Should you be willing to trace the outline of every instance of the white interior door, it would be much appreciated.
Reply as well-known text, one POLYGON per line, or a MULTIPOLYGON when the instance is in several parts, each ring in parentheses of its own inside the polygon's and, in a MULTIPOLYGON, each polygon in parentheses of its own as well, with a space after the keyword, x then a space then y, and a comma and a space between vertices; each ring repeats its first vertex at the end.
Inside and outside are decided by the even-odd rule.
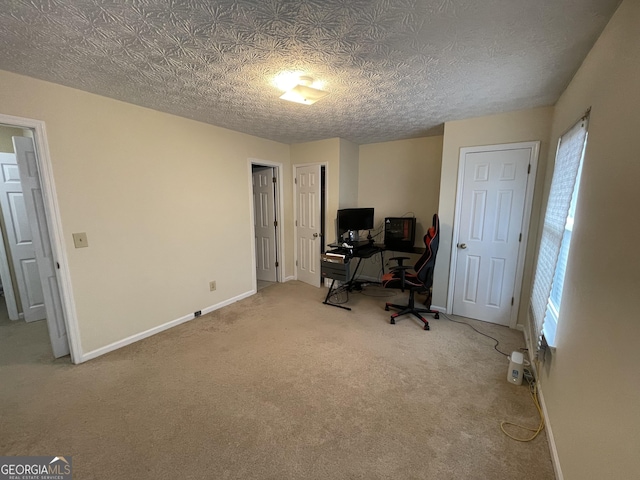
POLYGON ((505 325, 510 325, 516 285, 522 280, 517 278, 519 257, 527 198, 528 175, 533 147, 516 148, 504 145, 476 149, 464 149, 461 153, 459 190, 461 195, 457 226, 456 244, 452 246, 456 256, 453 301, 453 314, 505 325))
POLYGON ((257 280, 277 282, 276 261, 276 228, 275 223, 274 171, 273 167, 267 167, 253 172, 254 223, 256 250, 256 270, 257 280))
POLYGON ((24 203, 32 234, 33 242, 44 300, 48 328, 54 355, 57 358, 70 353, 68 339, 53 256, 45 212, 37 165, 35 148, 31 138, 21 137, 13 137, 14 149, 17 159, 24 198, 24 203))
MULTIPOLYGON (((11 255, 5 246, 6 230, 0 231, 0 278, 2 282, 2 289, 5 300, 8 315, 11 320, 15 321, 20 319, 18 305, 18 300, 16 296, 18 292, 14 290, 14 281, 12 275, 11 255)), ((12 162, 15 161, 15 154, 4 153, 0 153, 0 165, 6 162, 9 156, 12 162)), ((4 171, 4 168, 0 167, 0 171, 4 171)))
POLYGON ((321 165, 316 165, 296 167, 296 208, 297 276, 298 280, 320 288, 321 227, 320 223, 321 217, 321 165))
POLYGON ((25 321, 30 322, 45 319, 45 309, 43 291, 37 263, 31 228, 29 223, 16 155, 3 152, 0 156, 0 201, 7 234, 7 241, 9 245, 8 260, 12 263, 17 285, 19 301, 25 321))

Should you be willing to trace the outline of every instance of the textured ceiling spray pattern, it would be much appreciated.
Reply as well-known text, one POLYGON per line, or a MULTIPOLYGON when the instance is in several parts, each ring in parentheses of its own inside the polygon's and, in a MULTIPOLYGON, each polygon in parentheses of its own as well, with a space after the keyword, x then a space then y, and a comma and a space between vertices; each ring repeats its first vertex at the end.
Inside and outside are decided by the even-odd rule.
POLYGON ((483 0, 225 0, 221 1, 195 0, 0 0, 0 68, 273 140, 289 143, 341 137, 360 144, 421 136, 440 132, 444 121, 553 104, 571 78, 620 1, 616 0, 483 0), (299 71, 321 81, 330 95, 310 107, 279 100, 280 92, 273 83, 274 76, 285 70, 299 71))

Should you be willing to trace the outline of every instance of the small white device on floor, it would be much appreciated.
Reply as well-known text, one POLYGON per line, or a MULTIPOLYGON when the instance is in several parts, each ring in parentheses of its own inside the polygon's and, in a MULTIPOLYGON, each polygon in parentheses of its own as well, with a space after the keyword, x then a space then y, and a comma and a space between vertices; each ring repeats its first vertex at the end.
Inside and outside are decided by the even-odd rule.
POLYGON ((514 351, 509 358, 510 362, 509 367, 507 374, 507 382, 517 385, 521 385, 523 380, 523 371, 525 365, 529 365, 528 361, 524 359, 524 355, 520 352, 514 351))

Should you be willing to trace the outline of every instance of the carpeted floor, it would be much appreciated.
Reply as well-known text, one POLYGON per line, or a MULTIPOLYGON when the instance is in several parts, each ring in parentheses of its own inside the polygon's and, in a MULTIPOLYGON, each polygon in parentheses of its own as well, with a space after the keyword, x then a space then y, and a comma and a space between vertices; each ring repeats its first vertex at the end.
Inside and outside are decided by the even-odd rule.
MULTIPOLYGON (((491 340, 447 319, 431 320, 431 331, 425 331, 408 316, 392 327, 383 306, 387 292, 373 287, 350 298, 351 312, 321 304, 326 291, 297 282, 274 285, 249 298, 125 348, 75 367, 67 359, 53 360, 47 346, 46 325, 0 323, 0 455, 71 455, 76 479, 342 479, 554 479, 548 444, 544 433, 531 443, 514 442, 500 431, 501 419, 537 426, 537 413, 526 388, 506 383, 507 359, 495 351, 491 340)), ((510 352, 524 345, 521 333, 506 328, 473 321, 474 326, 499 339, 502 351, 510 352)))

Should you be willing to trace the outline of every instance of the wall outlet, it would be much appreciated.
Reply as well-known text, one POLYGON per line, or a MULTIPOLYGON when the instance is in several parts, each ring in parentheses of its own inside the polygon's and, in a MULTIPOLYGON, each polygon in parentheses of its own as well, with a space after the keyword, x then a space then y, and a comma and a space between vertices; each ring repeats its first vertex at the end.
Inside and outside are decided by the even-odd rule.
POLYGON ((216 281, 212 281, 209 283, 210 289, 210 291, 215 291, 216 289, 216 281))
POLYGON ((194 317, 198 317, 201 316, 202 313, 201 310, 197 310, 199 311, 194 312, 194 317))

